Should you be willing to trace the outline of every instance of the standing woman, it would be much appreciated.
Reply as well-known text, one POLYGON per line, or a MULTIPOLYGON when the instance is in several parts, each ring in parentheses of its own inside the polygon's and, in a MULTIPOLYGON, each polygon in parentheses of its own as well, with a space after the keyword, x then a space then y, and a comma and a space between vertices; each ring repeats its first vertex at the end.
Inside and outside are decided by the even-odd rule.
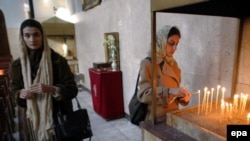
POLYGON ((28 137, 30 141, 51 141, 56 140, 56 134, 54 129, 56 116, 59 109, 63 114, 68 113, 73 111, 73 107, 71 99, 77 96, 78 90, 74 80, 74 76, 69 67, 65 58, 57 53, 49 47, 46 36, 41 24, 37 21, 33 19, 28 19, 23 21, 20 28, 20 38, 21 57, 12 62, 11 69, 11 93, 17 101, 18 106, 25 108, 25 118, 22 122, 27 124, 28 132, 28 137))
MULTIPOLYGON (((177 46, 181 37, 180 31, 177 27, 173 26, 165 25, 157 32, 156 47, 156 62, 157 66, 155 70, 157 71, 157 88, 156 92, 157 97, 156 106, 157 104, 156 115, 158 117, 162 117, 166 116, 166 113, 175 110, 179 110, 179 104, 184 106, 188 104, 190 99, 190 94, 185 87, 180 87, 181 81, 181 69, 179 68, 177 63, 173 57, 174 54, 177 49, 177 46)), ((147 103, 148 105, 146 120, 152 119, 153 113, 151 110, 153 98, 153 94, 152 87, 153 87, 152 80, 153 79, 152 72, 152 65, 151 61, 147 59, 143 59, 140 64, 140 80, 139 80, 137 96, 142 103, 147 103)), ((151 57, 151 51, 148 56, 151 57)))

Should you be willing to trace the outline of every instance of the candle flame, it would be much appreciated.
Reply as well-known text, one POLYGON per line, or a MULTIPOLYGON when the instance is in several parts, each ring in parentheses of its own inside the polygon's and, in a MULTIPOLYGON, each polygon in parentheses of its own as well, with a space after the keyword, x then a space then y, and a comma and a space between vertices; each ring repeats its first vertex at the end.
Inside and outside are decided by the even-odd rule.
POLYGON ((240 95, 236 94, 235 93, 234 98, 238 98, 239 96, 240 95))
POLYGON ((247 118, 250 119, 250 113, 248 113, 247 118))
POLYGON ((3 75, 4 74, 4 70, 1 69, 0 71, 0 75, 3 75))
POLYGON ((207 87, 206 88, 205 86, 204 91, 207 91, 207 87))
POLYGON ((225 102, 222 98, 221 101, 221 105, 224 105, 225 102))
POLYGON ((223 87, 222 89, 223 93, 225 91, 225 87, 223 87))

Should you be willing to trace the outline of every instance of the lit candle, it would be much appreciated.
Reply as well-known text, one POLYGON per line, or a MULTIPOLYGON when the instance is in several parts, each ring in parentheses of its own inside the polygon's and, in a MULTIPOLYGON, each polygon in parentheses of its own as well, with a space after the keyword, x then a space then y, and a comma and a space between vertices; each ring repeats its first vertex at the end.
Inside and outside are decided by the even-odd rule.
POLYGON ((221 99, 221 119, 224 114, 225 105, 224 100, 221 99))
POLYGON ((240 110, 241 115, 243 111, 244 99, 244 94, 241 93, 241 102, 240 106, 241 104, 240 109, 240 110))
POLYGON ((222 99, 224 100, 225 88, 224 86, 222 89, 222 99))
POLYGON ((198 114, 200 114, 200 90, 198 90, 198 114))
POLYGON ((237 111, 238 107, 237 109, 238 105, 238 101, 239 95, 237 94, 234 95, 233 107, 235 112, 237 112, 237 111))
POLYGON ((247 124, 249 124, 250 117, 250 113, 248 113, 247 116, 247 124))
POLYGON ((229 106, 229 116, 231 119, 232 115, 232 103, 230 103, 229 106))
POLYGON ((208 111, 208 107, 209 105, 208 106, 209 102, 208 104, 209 100, 210 91, 207 91, 207 95, 206 108, 206 115, 208 111))
POLYGON ((244 96, 242 92, 240 95, 239 107, 240 113, 242 110, 243 102, 243 98, 244 96))
POLYGON ((244 111, 246 108, 248 98, 248 94, 246 94, 246 97, 244 107, 244 111))
POLYGON ((202 111, 205 111, 205 107, 206 99, 207 87, 205 87, 204 90, 203 100, 202 105, 202 111))
POLYGON ((248 94, 245 94, 243 99, 245 99, 243 101, 242 112, 243 114, 245 110, 248 97, 248 94))
POLYGON ((217 88, 216 101, 216 111, 217 109, 218 101, 219 93, 220 85, 218 85, 217 88))
POLYGON ((211 101, 210 106, 210 113, 212 110, 212 106, 213 94, 214 88, 212 88, 211 91, 211 98, 210 103, 211 101))
POLYGON ((0 69, 0 75, 3 75, 4 74, 4 70, 0 69))
POLYGON ((228 117, 229 113, 229 105, 226 101, 225 106, 226 106, 225 111, 226 119, 228 117))

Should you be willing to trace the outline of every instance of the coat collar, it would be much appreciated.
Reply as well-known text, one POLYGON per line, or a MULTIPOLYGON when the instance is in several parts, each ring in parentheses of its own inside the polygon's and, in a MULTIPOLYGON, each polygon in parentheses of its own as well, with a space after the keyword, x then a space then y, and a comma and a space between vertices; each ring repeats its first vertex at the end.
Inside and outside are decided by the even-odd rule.
POLYGON ((160 58, 157 58, 157 62, 156 62, 160 69, 162 69, 161 73, 164 75, 167 75, 175 79, 178 84, 180 84, 180 79, 179 74, 178 76, 180 70, 179 69, 176 63, 175 62, 173 66, 172 66, 165 62, 164 63, 164 59, 160 58))

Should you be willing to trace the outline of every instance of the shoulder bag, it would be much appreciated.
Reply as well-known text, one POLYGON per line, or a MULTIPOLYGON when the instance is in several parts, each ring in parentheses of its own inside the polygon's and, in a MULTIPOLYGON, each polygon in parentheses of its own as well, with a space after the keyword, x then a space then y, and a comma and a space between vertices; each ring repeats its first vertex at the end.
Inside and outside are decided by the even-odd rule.
MULTIPOLYGON (((140 122, 145 120, 147 113, 147 108, 148 104, 140 102, 137 97, 137 91, 138 83, 140 75, 140 73, 138 73, 135 89, 134 93, 129 103, 130 120, 132 124, 139 125, 140 122)), ((147 57, 145 58, 151 61, 151 58, 147 57)))
POLYGON ((75 98, 77 103, 78 109, 75 111, 69 114, 63 115, 59 112, 57 116, 57 123, 54 125, 56 126, 55 129, 57 136, 58 140, 63 141, 70 141, 81 140, 87 138, 89 138, 90 141, 93 134, 92 133, 89 117, 88 114, 87 109, 82 109, 76 96, 75 98))

